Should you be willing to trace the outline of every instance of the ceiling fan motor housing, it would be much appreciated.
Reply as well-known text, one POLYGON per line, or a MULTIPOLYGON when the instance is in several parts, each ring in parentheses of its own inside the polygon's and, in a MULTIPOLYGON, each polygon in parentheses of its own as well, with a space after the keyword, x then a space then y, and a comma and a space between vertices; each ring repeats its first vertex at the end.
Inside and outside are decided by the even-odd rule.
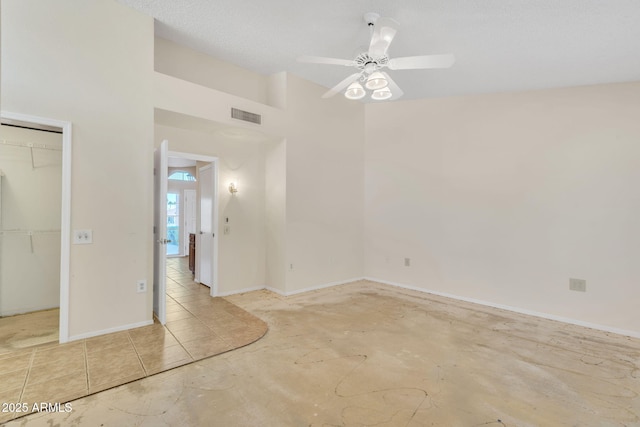
POLYGON ((386 55, 378 58, 374 58, 369 55, 368 52, 363 52, 354 59, 355 66, 359 69, 369 74, 387 65, 389 60, 389 59, 386 55))

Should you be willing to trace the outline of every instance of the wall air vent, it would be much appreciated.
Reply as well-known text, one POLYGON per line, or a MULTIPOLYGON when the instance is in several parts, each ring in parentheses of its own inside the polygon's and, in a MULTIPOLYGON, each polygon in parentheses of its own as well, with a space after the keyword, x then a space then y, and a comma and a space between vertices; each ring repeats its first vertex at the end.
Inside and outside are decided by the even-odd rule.
POLYGON ((261 115, 249 112, 234 108, 231 108, 231 117, 240 120, 257 124, 261 124, 261 115))

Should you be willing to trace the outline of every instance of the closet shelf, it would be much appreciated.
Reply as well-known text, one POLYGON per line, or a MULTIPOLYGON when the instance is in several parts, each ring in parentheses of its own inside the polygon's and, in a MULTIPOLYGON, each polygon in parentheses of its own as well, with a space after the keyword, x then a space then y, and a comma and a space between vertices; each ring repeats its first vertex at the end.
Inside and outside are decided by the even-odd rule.
POLYGON ((0 139, 0 144, 4 145, 20 147, 34 149, 32 148, 47 150, 58 151, 62 151, 62 147, 57 147, 44 144, 31 143, 18 141, 15 141, 0 139))
POLYGON ((0 235, 9 234, 17 234, 30 235, 37 234, 54 233, 58 233, 62 230, 58 229, 38 230, 31 230, 13 229, 10 229, 6 230, 0 230, 0 235))

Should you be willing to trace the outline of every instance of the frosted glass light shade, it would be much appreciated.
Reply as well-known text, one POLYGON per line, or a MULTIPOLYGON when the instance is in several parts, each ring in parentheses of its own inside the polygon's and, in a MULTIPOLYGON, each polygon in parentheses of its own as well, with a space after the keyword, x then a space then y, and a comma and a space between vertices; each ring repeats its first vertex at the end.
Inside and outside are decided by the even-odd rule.
POLYGON ((345 97, 352 100, 357 100, 362 98, 365 96, 366 92, 362 86, 358 82, 354 82, 348 87, 345 93, 345 97))
POLYGON ((369 76, 365 84, 365 87, 370 90, 374 90, 381 89, 387 86, 388 82, 382 73, 376 71, 369 76))
POLYGON ((373 91, 371 98, 375 100, 384 100, 388 99, 392 97, 392 93, 390 89, 387 87, 373 91))

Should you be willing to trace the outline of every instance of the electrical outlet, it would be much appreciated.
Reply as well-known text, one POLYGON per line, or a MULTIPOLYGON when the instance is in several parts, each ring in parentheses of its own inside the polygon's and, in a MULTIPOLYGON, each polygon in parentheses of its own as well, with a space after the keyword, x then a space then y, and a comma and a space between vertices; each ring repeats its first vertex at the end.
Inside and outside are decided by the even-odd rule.
POLYGON ((74 230, 73 233, 73 243, 76 244, 91 244, 92 242, 92 230, 90 229, 84 229, 82 230, 74 230))
POLYGON ((292 262, 289 267, 289 270, 292 271, 293 271, 294 268, 292 262))
POLYGON ((404 258, 404 265, 405 267, 409 267, 411 264, 411 259, 409 258, 404 258))
POLYGON ((586 280, 571 278, 569 280, 569 288, 570 290, 582 292, 586 292, 586 280))
POLYGON ((142 279, 143 280, 138 280, 136 283, 136 291, 139 293, 143 293, 147 291, 147 284, 146 280, 142 279))

